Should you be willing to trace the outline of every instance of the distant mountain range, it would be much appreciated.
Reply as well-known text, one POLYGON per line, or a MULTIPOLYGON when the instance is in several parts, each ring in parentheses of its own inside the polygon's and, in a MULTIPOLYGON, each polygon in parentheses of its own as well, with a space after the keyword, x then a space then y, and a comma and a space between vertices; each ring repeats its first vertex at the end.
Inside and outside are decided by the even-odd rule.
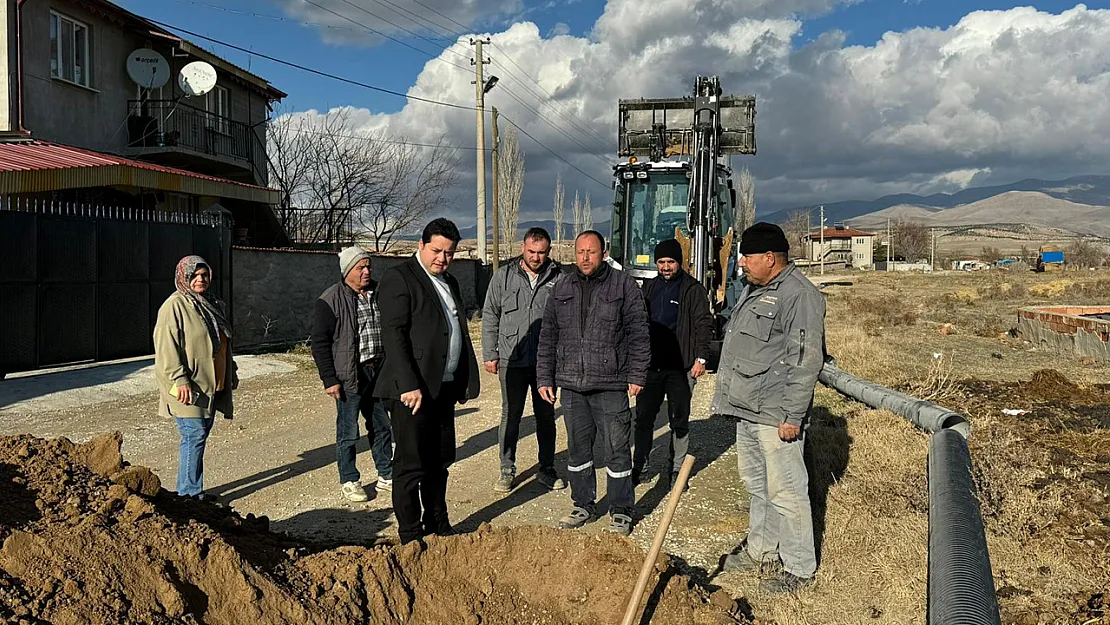
MULTIPOLYGON (((1059 181, 1028 179, 1007 185, 971 188, 952 194, 941 193, 924 196, 912 194, 889 195, 870 201, 853 200, 824 204, 827 225, 842 221, 860 227, 873 227, 885 224, 887 218, 905 218, 937 226, 1007 223, 1033 223, 1066 228, 1076 233, 1110 236, 1110 176, 1078 176, 1059 181)), ((796 210, 812 210, 817 204, 782 210, 759 216, 760 220, 784 224, 796 210)))

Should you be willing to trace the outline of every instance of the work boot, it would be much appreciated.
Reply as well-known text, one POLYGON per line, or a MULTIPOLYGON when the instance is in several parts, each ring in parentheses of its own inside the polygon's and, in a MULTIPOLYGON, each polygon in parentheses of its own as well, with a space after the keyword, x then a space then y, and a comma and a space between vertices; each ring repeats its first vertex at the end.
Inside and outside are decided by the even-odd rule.
POLYGON ((761 581, 760 588, 762 592, 769 595, 780 595, 793 594, 811 586, 814 584, 814 578, 804 578, 796 576, 784 571, 779 576, 761 581))
POLYGON ((492 488, 494 492, 503 493, 508 493, 513 490, 515 475, 511 473, 501 473, 499 478, 494 484, 492 488))
POLYGON ((619 513, 615 513, 611 515, 611 520, 610 524, 606 529, 607 532, 614 533, 624 536, 629 536, 632 531, 633 520, 631 516, 619 513))
POLYGON ((721 568, 724 572, 740 572, 747 573, 756 572, 761 569, 761 563, 755 560, 747 553, 746 549, 741 548, 739 552, 734 554, 725 554, 721 568))
POLYGON ((354 502, 365 502, 369 500, 369 497, 365 491, 364 487, 356 481, 342 483, 342 495, 348 500, 354 502))
POLYGON ((585 508, 575 506, 569 513, 558 521, 558 527, 564 529, 575 529, 580 528, 593 519, 593 512, 585 508))
POLYGON ((549 490, 561 490, 567 487, 566 481, 558 475, 554 469, 541 469, 537 475, 536 481, 549 490))

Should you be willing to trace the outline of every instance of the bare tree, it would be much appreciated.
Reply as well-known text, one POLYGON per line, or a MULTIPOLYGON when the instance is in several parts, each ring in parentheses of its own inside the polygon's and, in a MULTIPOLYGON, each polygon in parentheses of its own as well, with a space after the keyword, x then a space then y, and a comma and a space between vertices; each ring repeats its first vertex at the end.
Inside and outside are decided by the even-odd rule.
POLYGON ((579 192, 576 190, 572 204, 573 217, 574 221, 574 230, 573 235, 576 236, 583 231, 584 218, 582 204, 580 197, 579 192))
POLYGON ((457 181, 458 161, 447 147, 425 148, 412 145, 401 139, 385 146, 386 157, 375 194, 358 208, 357 215, 362 234, 371 240, 377 252, 388 252, 397 236, 411 230, 415 224, 422 222, 427 215, 445 212, 448 208, 450 191, 457 181))
POLYGON ((928 259, 931 251, 931 234, 928 228, 921 222, 902 219, 898 219, 892 225, 892 237, 895 243, 894 252, 908 262, 914 262, 924 259, 928 259))
POLYGON ((554 236, 557 243, 562 243, 564 234, 563 230, 565 215, 565 189, 562 178, 561 172, 557 174, 553 208, 554 230, 554 236))
POLYGON ((1104 256, 1103 252, 1091 242, 1081 238, 1076 238, 1073 242, 1066 247, 1064 251, 1064 257, 1066 264, 1083 269, 1100 266, 1103 262, 1104 256))
POLYGON ((987 246, 983 246, 980 251, 979 260, 988 263, 994 263, 1001 259, 1002 255, 1000 249, 997 247, 987 246))
POLYGON ((525 154, 520 148, 516 129, 511 126, 501 135, 499 150, 499 169, 498 173, 500 190, 498 199, 501 239, 507 244, 516 240, 524 182, 525 166, 525 154))
POLYGON ((733 227, 738 235, 746 229, 755 223, 755 212, 756 208, 755 195, 755 181, 748 167, 744 167, 740 172, 739 181, 739 196, 737 200, 737 205, 734 209, 733 227))
POLYGON ((583 217, 582 230, 592 230, 593 228, 591 195, 590 192, 586 192, 582 206, 583 217))
POLYGON ((352 243, 368 232, 378 252, 388 248, 393 238, 428 212, 445 208, 448 192, 457 179, 457 165, 448 148, 423 149, 400 140, 385 142, 378 136, 359 132, 345 112, 316 117, 284 115, 275 120, 269 131, 270 183, 280 191, 283 200, 278 215, 291 239, 299 245, 339 247, 342 243, 352 243))
POLYGON ((806 237, 809 233, 809 220, 808 211, 803 209, 799 209, 791 212, 786 222, 781 225, 789 243, 792 257, 805 257, 809 255, 806 249, 806 237))

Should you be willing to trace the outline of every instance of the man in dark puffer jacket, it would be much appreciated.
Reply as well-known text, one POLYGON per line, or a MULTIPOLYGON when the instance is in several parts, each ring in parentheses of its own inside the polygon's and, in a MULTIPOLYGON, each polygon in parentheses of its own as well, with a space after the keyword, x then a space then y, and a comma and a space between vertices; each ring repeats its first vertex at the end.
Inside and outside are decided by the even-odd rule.
POLYGON ((606 447, 607 491, 610 503, 610 531, 626 535, 631 533, 634 489, 631 478, 632 464, 630 439, 632 418, 628 396, 636 396, 646 383, 650 351, 647 311, 642 294, 632 277, 604 263, 604 237, 595 231, 584 231, 575 240, 577 270, 556 284, 545 309, 538 348, 537 381, 542 398, 554 404, 557 389, 562 389, 568 440, 568 471, 574 509, 559 521, 560 528, 579 528, 596 516, 596 479, 593 464, 593 444, 599 430, 606 447))

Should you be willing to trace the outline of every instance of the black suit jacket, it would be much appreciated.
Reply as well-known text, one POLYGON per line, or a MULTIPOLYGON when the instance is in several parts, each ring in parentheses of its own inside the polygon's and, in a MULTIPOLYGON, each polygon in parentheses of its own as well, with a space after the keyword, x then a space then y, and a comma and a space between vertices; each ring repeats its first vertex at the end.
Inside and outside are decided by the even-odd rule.
MULTIPOLYGON (((448 328, 440 299, 428 275, 414 256, 386 271, 380 280, 377 295, 382 325, 382 339, 385 351, 385 358, 373 392, 376 397, 399 399, 401 394, 418 389, 428 398, 439 397, 449 349, 448 328)), ((459 391, 455 401, 461 403, 477 397, 480 389, 478 368, 457 280, 448 273, 446 278, 455 299, 462 338, 462 350, 454 374, 455 386, 459 391)))

